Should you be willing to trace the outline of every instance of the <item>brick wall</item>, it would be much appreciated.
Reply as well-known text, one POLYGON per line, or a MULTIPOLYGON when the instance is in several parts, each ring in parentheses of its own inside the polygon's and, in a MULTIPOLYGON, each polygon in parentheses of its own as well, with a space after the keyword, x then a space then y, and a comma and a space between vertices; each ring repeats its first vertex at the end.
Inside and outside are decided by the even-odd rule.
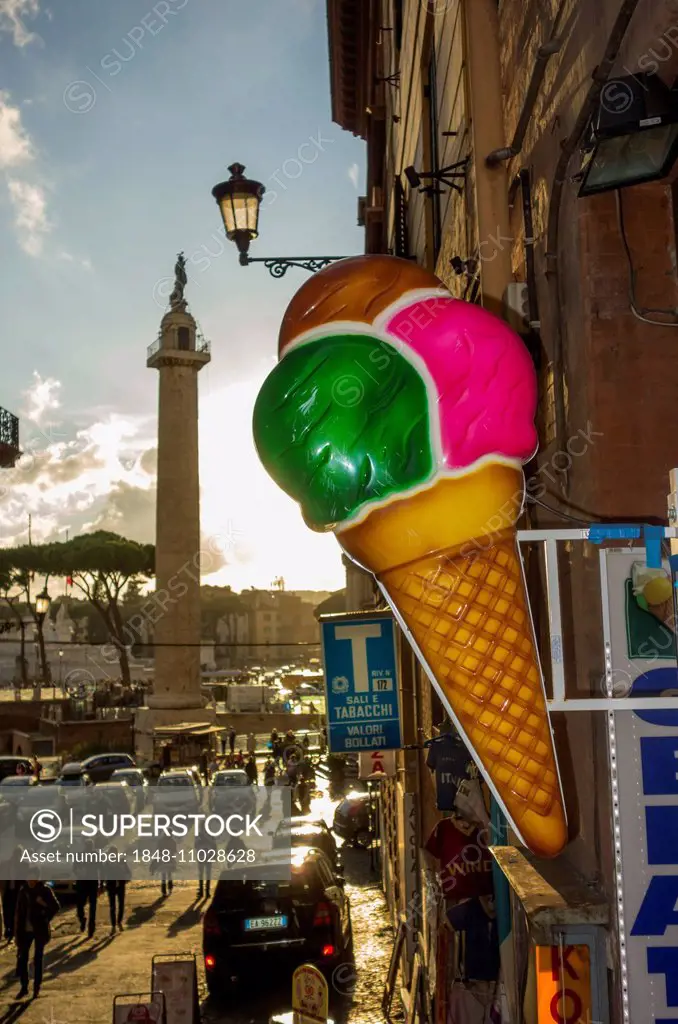
MULTIPOLYGON (((614 194, 579 201, 574 184, 566 183, 562 196, 558 260, 560 304, 554 304, 544 256, 553 177, 563 142, 571 132, 620 6, 620 0, 500 0, 499 21, 505 145, 511 143, 540 46, 549 40, 559 9, 561 49, 548 63, 520 155, 506 165, 506 189, 523 166, 531 173, 538 299, 542 323, 541 411, 542 445, 539 462, 551 465, 545 500, 585 519, 665 516, 668 472, 678 460, 671 427, 678 402, 678 328, 645 324, 633 315, 629 301, 629 267, 620 232, 614 194), (552 440, 554 388, 563 386, 566 397, 566 437, 552 440), (552 468, 554 455, 572 438, 579 437, 567 480, 552 468), (553 380, 554 324, 562 324, 565 378, 553 380)), ((393 33, 384 33, 382 58, 386 74, 401 69, 400 89, 386 89, 388 130, 385 181, 391 244, 394 236, 393 178, 409 163, 424 171, 431 144, 425 80, 431 46, 435 53, 438 167, 468 156, 470 163, 463 196, 450 191, 441 197, 442 239, 435 270, 456 295, 465 283, 450 270, 450 256, 492 258, 492 245, 483 247, 475 218, 475 186, 487 153, 473 153, 473 126, 464 48, 468 9, 463 0, 434 4, 435 16, 418 0, 405 0, 401 52, 393 50, 393 33)), ((612 875, 606 742, 603 717, 579 712, 554 717, 575 838, 566 855, 589 878, 610 886, 612 875)), ((636 276, 636 299, 641 307, 678 308, 678 288, 673 186, 661 183, 623 191, 622 200, 627 237, 636 276)), ((579 694, 599 692, 603 663, 597 550, 579 544, 563 556, 564 613, 568 622, 567 687, 579 694)), ((653 61, 667 82, 678 73, 678 3, 674 0, 641 0, 613 73, 624 76, 653 61)), ((406 186, 411 254, 424 266, 432 265, 432 200, 406 186)), ((519 193, 510 212, 511 271, 515 280, 525 280, 522 210, 519 193)), ((432 798, 426 773, 421 772, 422 824, 430 822, 432 798)), ((427 723, 426 682, 419 679, 418 711, 422 725, 427 723)), ((381 25, 392 25, 391 1, 382 0, 381 25)), ((544 512, 533 521, 563 526, 564 522, 544 512)), ((540 602, 539 571, 531 592, 533 602, 540 602)), ((578 170, 576 156, 567 173, 578 170)))

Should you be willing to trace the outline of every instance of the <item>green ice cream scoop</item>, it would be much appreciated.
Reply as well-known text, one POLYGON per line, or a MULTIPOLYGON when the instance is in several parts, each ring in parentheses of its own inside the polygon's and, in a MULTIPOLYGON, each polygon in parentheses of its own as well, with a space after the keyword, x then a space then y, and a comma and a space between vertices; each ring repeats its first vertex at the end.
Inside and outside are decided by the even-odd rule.
POLYGON ((289 350, 264 382, 255 403, 253 425, 255 444, 264 466, 280 487, 301 504, 306 523, 315 530, 324 530, 356 514, 365 504, 383 499, 426 481, 434 471, 426 385, 416 369, 390 345, 369 335, 345 334, 325 337, 289 350))

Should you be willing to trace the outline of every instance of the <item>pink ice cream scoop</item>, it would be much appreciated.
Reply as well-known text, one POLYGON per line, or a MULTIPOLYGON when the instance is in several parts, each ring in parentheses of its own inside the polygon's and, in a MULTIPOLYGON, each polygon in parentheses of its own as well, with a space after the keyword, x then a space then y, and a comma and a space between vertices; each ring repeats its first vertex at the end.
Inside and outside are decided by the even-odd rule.
POLYGON ((436 386, 444 464, 448 469, 463 469, 485 456, 494 455, 526 462, 535 454, 538 442, 534 421, 537 402, 537 379, 531 357, 521 338, 503 321, 477 305, 438 295, 418 300, 391 315, 387 312, 381 323, 403 354, 409 350, 422 361, 436 386))

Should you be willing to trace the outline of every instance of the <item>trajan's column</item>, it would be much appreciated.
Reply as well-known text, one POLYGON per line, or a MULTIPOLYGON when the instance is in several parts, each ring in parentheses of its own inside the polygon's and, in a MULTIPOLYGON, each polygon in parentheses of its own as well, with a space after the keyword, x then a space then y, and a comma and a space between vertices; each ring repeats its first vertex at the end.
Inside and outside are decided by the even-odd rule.
POLYGON ((208 343, 197 340, 196 322, 188 310, 184 290, 187 280, 184 254, 180 252, 175 268, 175 281, 168 312, 162 318, 158 339, 148 350, 147 367, 159 370, 156 536, 156 590, 154 620, 155 653, 153 693, 148 699, 148 710, 137 722, 137 736, 146 748, 152 736, 152 726, 207 719, 200 690, 201 675, 200 666, 201 618, 200 609, 200 518, 198 419, 198 372, 211 360, 208 343))

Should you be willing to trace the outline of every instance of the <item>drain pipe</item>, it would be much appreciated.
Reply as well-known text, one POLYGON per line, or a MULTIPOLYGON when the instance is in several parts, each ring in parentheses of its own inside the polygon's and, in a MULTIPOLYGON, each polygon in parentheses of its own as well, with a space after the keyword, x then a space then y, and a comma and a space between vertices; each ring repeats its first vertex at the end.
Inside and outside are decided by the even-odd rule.
POLYGON ((538 94, 543 82, 547 65, 551 57, 560 51, 563 42, 558 36, 568 0, 562 0, 552 26, 549 40, 538 49, 532 74, 510 146, 497 149, 491 152, 486 158, 486 166, 493 167, 512 158, 520 153, 538 94))
MULTIPOLYGON (((597 109, 602 91, 611 74, 620 48, 640 0, 623 0, 600 64, 593 71, 591 84, 571 133, 562 144, 561 151, 554 176, 550 197, 545 257, 547 281, 551 292, 551 308, 556 312, 552 318, 553 340, 553 362, 556 428, 556 444, 564 444, 567 427, 565 403, 564 354, 558 256, 560 211, 564 186, 566 182, 569 164, 580 143, 591 117, 597 109)), ((563 494, 568 493, 568 476, 564 471, 562 485, 563 494)))
POLYGON ((532 331, 539 332, 540 328, 539 308, 535 264, 535 244, 531 192, 531 175, 529 169, 524 168, 519 171, 514 180, 515 186, 520 188, 524 234, 526 280, 528 299, 529 325, 532 331))

